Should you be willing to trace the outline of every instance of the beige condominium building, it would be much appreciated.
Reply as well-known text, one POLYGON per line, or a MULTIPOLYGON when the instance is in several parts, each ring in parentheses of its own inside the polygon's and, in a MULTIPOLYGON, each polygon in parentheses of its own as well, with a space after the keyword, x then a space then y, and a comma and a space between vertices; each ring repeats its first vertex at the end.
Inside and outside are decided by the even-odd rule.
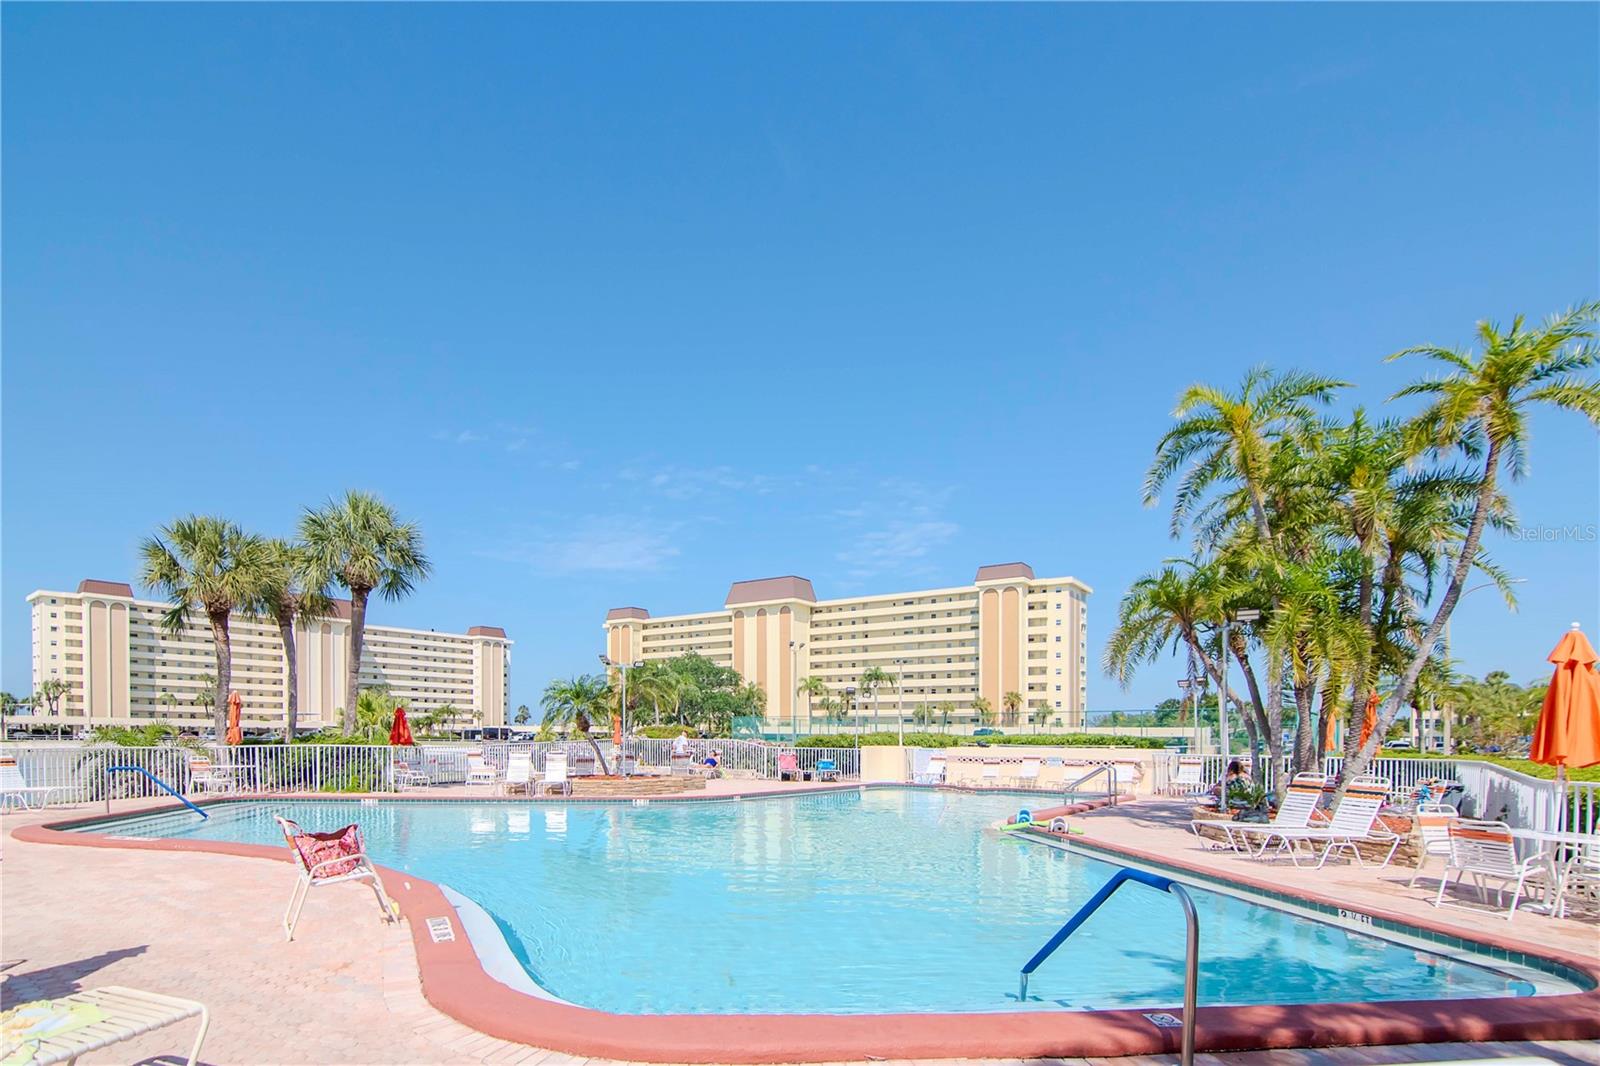
MULTIPOLYGON (((209 725, 212 715, 204 696, 215 670, 214 643, 204 612, 193 612, 180 632, 169 632, 161 625, 168 603, 137 599, 127 583, 85 579, 74 592, 39 590, 28 596, 32 621, 32 674, 35 692, 44 680, 57 677, 68 685, 59 710, 68 728, 166 721, 176 725, 209 725)), ((506 725, 511 642, 500 627, 476 626, 461 634, 367 624, 359 679, 362 687, 384 684, 409 712, 422 712, 449 706, 482 716, 475 723, 490 726, 506 725)), ((336 725, 342 704, 349 651, 349 601, 337 600, 329 617, 297 621, 294 631, 298 684, 298 724, 303 730, 336 725)), ((235 614, 230 622, 231 688, 242 696, 245 727, 281 727, 285 718, 288 669, 279 631, 274 622, 235 614)))
POLYGON ((820 677, 833 699, 844 702, 850 685, 857 689, 847 720, 880 729, 896 729, 899 714, 911 729, 921 708, 924 720, 943 728, 942 706, 950 705, 949 730, 968 733, 980 723, 974 700, 985 698, 998 725, 1074 728, 1083 725, 1087 694, 1087 585, 1071 577, 1037 578, 1025 562, 981 566, 970 585, 819 601, 808 578, 792 576, 733 582, 721 611, 654 617, 641 607, 615 608, 605 617, 606 653, 615 661, 664 659, 694 651, 733 669, 766 691, 766 730, 816 732, 838 728, 796 688, 808 676, 820 677), (876 717, 871 698, 862 699, 859 678, 873 665, 898 679, 896 686, 879 691, 876 717), (1007 692, 1021 695, 1025 707, 1014 713, 1005 710, 1007 692))

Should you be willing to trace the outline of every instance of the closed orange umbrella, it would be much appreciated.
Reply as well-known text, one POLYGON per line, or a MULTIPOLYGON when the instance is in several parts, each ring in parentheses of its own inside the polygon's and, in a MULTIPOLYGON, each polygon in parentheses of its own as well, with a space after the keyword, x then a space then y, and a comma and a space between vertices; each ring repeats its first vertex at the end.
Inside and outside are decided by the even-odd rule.
MULTIPOLYGON (((1379 703, 1379 695, 1375 692, 1370 695, 1365 708, 1359 738, 1358 747, 1364 748, 1368 740, 1377 728, 1378 718, 1377 711, 1379 703)), ((1379 746, 1374 752, 1374 759, 1381 750, 1381 742, 1379 746)))
POLYGON ((1566 770, 1570 767, 1584 767, 1600 764, 1600 676, 1593 670, 1598 655, 1574 622, 1571 628, 1547 658, 1555 667, 1532 740, 1529 757, 1534 761, 1556 767, 1558 795, 1562 800, 1558 814, 1558 826, 1565 816, 1566 770))
POLYGON ((242 699, 236 690, 229 694, 227 702, 228 710, 228 722, 225 737, 226 745, 240 745, 242 741, 241 714, 242 710, 242 699))
POLYGON ((393 746, 414 746, 414 739, 407 720, 403 706, 397 706, 389 737, 389 743, 393 746))

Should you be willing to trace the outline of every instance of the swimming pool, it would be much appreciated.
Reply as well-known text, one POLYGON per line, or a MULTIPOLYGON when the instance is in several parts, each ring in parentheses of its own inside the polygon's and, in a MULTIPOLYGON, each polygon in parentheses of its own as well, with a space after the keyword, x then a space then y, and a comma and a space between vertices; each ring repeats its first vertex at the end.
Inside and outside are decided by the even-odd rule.
MULTIPOLYGON (((512 951, 541 988, 569 1003, 618 1014, 958 1013, 1171 1006, 1181 1000, 1182 916, 1171 898, 1135 888, 1118 894, 1034 976, 1026 1004, 1015 999, 1018 968, 1117 867, 1080 853, 1068 853, 993 833, 986 827, 1014 811, 1017 797, 892 788, 719 802, 569 803, 249 801, 217 805, 204 822, 187 813, 146 816, 83 827, 105 835, 280 844, 272 813, 283 813, 319 830, 359 821, 376 861, 457 890, 493 916, 512 951)), ((1525 996, 1536 992, 1526 973, 1496 962, 1459 959, 1195 886, 1202 929, 1201 1004, 1297 1003, 1525 996)))

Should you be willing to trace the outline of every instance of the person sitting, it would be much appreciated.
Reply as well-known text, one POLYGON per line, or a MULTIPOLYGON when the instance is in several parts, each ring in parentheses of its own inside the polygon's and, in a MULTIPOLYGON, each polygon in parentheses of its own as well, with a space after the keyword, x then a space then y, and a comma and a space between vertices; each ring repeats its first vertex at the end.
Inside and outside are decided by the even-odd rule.
POLYGON ((1229 762, 1224 777, 1217 782, 1209 791, 1215 805, 1221 808, 1228 806, 1226 797, 1230 796, 1236 786, 1243 787, 1248 785, 1248 776, 1245 772, 1241 762, 1236 759, 1229 762))

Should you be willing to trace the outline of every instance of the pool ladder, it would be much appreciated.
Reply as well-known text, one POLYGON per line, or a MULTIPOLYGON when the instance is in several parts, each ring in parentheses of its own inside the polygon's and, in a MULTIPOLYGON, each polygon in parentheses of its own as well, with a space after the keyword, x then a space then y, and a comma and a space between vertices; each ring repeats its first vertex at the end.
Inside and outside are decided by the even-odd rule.
MULTIPOLYGON (((209 815, 203 810, 169 785, 142 767, 123 765, 107 766, 105 772, 108 778, 113 772, 129 772, 139 774, 147 778, 164 791, 170 794, 203 819, 207 819, 209 815)), ((111 809, 111 797, 109 787, 106 793, 107 814, 111 809)))
POLYGON ((1026 1003, 1030 975, 1124 884, 1133 881, 1175 896, 1184 910, 1187 927, 1183 1013, 1182 1018, 1181 1066, 1192 1066, 1194 1053, 1198 970, 1199 928, 1197 913, 1191 898, 1182 885, 1160 875, 1130 868, 1120 870, 1088 901, 1061 928, 1023 967, 1020 973, 1019 1002, 1026 1003))
POLYGON ((1118 797, 1118 791, 1114 768, 1109 764, 1103 764, 1093 768, 1079 778, 1064 787, 1063 792, 1070 797, 1074 795, 1084 783, 1089 781, 1102 774, 1106 775, 1106 796, 1109 805, 1116 805, 1118 797))

